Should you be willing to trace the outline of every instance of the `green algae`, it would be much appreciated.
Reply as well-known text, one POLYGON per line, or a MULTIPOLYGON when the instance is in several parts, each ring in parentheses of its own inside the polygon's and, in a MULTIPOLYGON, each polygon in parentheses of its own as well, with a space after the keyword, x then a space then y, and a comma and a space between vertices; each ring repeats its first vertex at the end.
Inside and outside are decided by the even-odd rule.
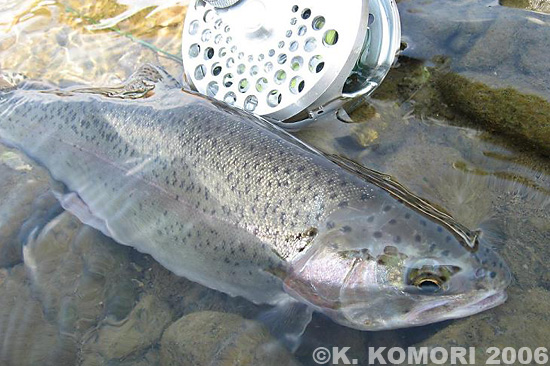
POLYGON ((376 90, 373 94, 373 98, 384 100, 405 100, 409 98, 430 80, 430 70, 425 65, 423 61, 406 57, 399 57, 399 66, 390 70, 384 81, 376 90))
POLYGON ((447 103, 450 108, 459 114, 469 118, 472 123, 493 132, 505 135, 509 139, 516 145, 528 147, 545 155, 550 155, 550 103, 540 97, 533 95, 524 94, 511 88, 492 88, 479 82, 473 82, 464 77, 454 73, 445 73, 438 76, 435 81, 435 85, 440 94, 443 101, 447 103))
POLYGON ((530 10, 539 12, 550 13, 550 4, 545 0, 499 0, 499 4, 502 6, 530 10))
POLYGON ((499 3, 500 5, 509 7, 525 9, 529 8, 530 4, 529 0, 500 0, 499 3))
MULTIPOLYGON (((414 114, 421 118, 433 118, 446 120, 453 124, 477 128, 489 132, 482 137, 500 144, 517 148, 544 156, 550 156, 550 103, 541 97, 524 93, 511 88, 494 88, 480 82, 472 81, 461 75, 448 71, 449 60, 442 57, 434 58, 434 67, 427 67, 423 61, 402 57, 399 61, 399 67, 391 70, 385 81, 372 97, 376 99, 411 103, 414 107, 414 114)), ((363 105, 353 112, 352 117, 359 116, 364 119, 373 114, 368 109, 370 105, 363 105)))
POLYGON ((472 167, 467 163, 463 161, 458 161, 453 164, 453 166, 455 169, 471 174, 482 176, 493 176, 501 179, 507 181, 518 183, 522 185, 530 188, 536 191, 544 194, 550 196, 550 190, 536 183, 534 180, 527 177, 509 172, 503 171, 495 171, 493 172, 478 168, 472 167))

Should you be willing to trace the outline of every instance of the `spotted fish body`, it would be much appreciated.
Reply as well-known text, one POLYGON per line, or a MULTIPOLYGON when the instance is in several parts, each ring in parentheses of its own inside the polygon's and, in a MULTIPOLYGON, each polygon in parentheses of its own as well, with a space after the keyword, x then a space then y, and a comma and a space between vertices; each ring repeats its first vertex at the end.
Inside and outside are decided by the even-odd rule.
MULTIPOLYGON (((145 67, 138 81, 150 89, 145 98, 133 99, 117 98, 116 89, 101 93, 86 89, 67 92, 15 89, 1 94, 0 139, 21 149, 48 169, 53 178, 65 184, 66 192, 60 199, 65 208, 76 214, 82 221, 99 229, 119 242, 150 254, 163 265, 175 273, 212 288, 259 303, 275 304, 294 297, 321 311, 331 296, 341 296, 342 286, 332 295, 329 284, 348 278, 359 262, 379 261, 391 247, 402 256, 413 257, 434 242, 454 242, 454 248, 431 250, 456 257, 470 255, 449 231, 404 203, 400 198, 349 170, 343 168, 264 121, 178 88, 176 83, 160 70, 145 67), (328 248, 341 253, 355 253, 352 261, 331 262, 326 268, 330 275, 327 293, 323 292, 315 274, 318 268, 309 268, 306 262, 328 248), (335 263, 345 267, 330 269, 335 263)), ((340 318, 343 324, 367 329, 365 320, 360 327, 340 318)), ((337 311, 337 307, 330 305, 328 313, 337 311)))

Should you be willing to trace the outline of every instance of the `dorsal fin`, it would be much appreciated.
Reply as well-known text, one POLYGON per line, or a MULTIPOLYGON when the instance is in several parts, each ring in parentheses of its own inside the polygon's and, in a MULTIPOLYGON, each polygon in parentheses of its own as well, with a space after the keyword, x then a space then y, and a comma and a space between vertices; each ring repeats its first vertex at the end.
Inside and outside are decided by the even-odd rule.
POLYGON ((442 208, 418 196, 402 185, 389 175, 381 173, 375 170, 367 168, 347 158, 330 154, 323 154, 330 160, 341 167, 358 175, 386 191, 391 195, 405 204, 422 214, 437 222, 451 231, 459 242, 467 249, 473 252, 477 251, 479 243, 478 240, 479 232, 470 230, 458 222, 447 212, 442 208))

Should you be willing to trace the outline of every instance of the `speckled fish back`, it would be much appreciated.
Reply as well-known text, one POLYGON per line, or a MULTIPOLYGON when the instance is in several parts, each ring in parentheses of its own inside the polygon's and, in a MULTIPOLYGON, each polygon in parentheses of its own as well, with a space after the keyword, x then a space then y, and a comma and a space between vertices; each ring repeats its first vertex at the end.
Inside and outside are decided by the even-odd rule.
MULTIPOLYGON (((85 222, 102 229, 116 240, 150 254, 170 270, 197 282, 233 295, 242 295, 256 302, 270 302, 283 294, 279 277, 272 275, 286 271, 286 264, 300 252, 300 235, 319 224, 326 215, 353 202, 363 201, 376 196, 387 200, 387 194, 292 140, 287 134, 254 117, 191 93, 174 88, 163 90, 157 87, 156 94, 146 99, 128 100, 104 97, 93 93, 47 92, 16 90, 1 96, 0 135, 3 141, 19 147, 49 169, 53 177, 66 185, 68 192, 76 193, 65 204, 85 222)), ((381 206, 373 200, 373 210, 381 206)))

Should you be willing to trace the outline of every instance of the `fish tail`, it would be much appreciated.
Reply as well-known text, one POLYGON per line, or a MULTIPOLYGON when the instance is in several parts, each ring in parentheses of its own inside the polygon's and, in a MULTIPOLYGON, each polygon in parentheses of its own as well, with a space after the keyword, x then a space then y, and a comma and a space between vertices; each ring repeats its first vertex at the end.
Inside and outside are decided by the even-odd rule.
POLYGON ((0 93, 4 94, 5 93, 14 89, 17 89, 21 83, 28 79, 24 74, 17 73, 0 70, 0 93))

